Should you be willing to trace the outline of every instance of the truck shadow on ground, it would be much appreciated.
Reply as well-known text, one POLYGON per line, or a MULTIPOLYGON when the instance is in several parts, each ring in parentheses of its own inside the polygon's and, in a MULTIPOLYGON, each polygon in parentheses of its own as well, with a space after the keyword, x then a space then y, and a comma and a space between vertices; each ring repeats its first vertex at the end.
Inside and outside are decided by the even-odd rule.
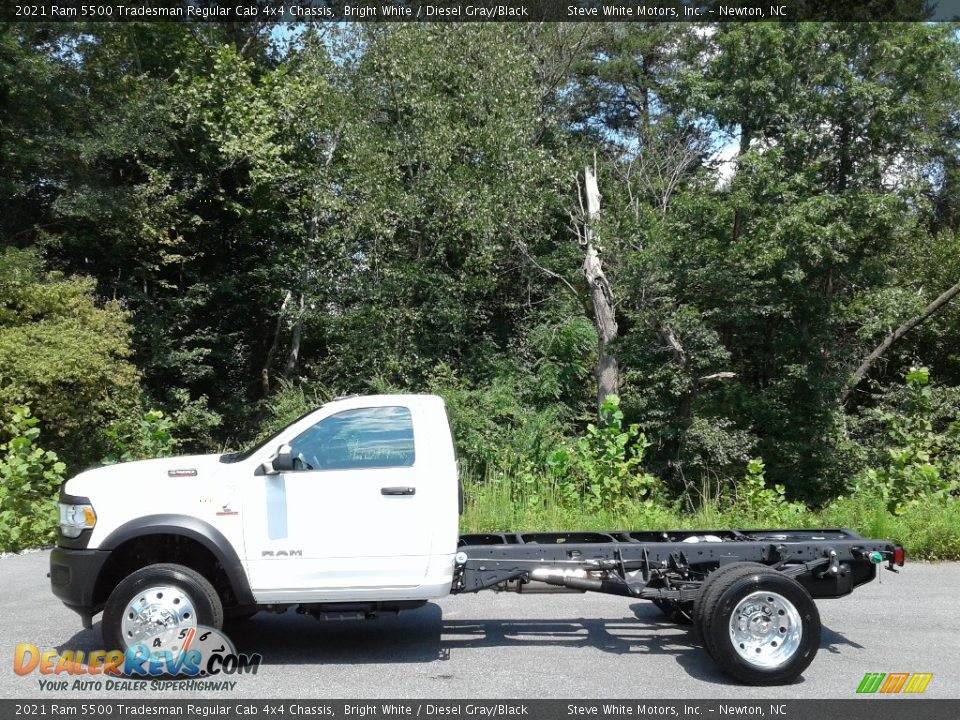
MULTIPOLYGON (((441 608, 431 603, 420 609, 369 621, 318 621, 291 611, 281 614, 262 613, 247 621, 226 626, 226 632, 241 653, 261 653, 264 665, 422 663, 450 660, 452 655, 476 649, 507 647, 553 647, 574 649, 589 648, 619 655, 671 655, 690 677, 703 682, 727 685, 731 682, 702 648, 692 627, 668 623, 652 603, 642 602, 630 606, 631 615, 622 618, 486 619, 443 618, 441 608)), ((79 632, 57 649, 93 651, 102 647, 99 626, 92 630, 79 632)), ((860 650, 864 647, 825 626, 822 631, 821 650, 839 654, 844 646, 860 650)))

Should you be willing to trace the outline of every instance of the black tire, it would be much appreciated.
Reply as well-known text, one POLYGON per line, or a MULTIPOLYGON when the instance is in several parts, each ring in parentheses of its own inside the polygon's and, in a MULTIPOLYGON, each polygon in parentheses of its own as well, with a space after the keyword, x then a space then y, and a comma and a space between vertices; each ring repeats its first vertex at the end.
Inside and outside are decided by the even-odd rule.
POLYGON ((197 624, 220 629, 223 624, 223 608, 221 600, 216 591, 209 581, 197 572, 187 567, 176 564, 153 564, 140 569, 129 575, 117 585, 111 593, 105 605, 101 622, 101 631, 106 647, 112 649, 124 649, 128 646, 124 639, 122 629, 122 618, 127 605, 142 591, 148 587, 159 584, 172 585, 176 586, 188 596, 195 609, 197 624))
MULTIPOLYGON (((811 663, 819 649, 821 630, 821 624, 817 607, 808 592, 794 579, 767 567, 756 564, 737 563, 742 566, 718 576, 703 597, 699 609, 702 622, 702 636, 709 653, 726 673, 743 683, 751 685, 776 685, 788 683, 800 675, 811 663), (753 593, 770 593, 769 601, 778 596, 795 610, 800 632, 794 649, 773 665, 763 667, 744 658, 753 656, 734 646, 734 640, 731 636, 731 619, 738 604, 753 593)), ((789 645, 782 641, 780 652, 789 645)), ((786 625, 786 621, 778 620, 774 629, 782 622, 786 625)))
MULTIPOLYGON (((760 563, 750 562, 734 562, 720 567, 707 576, 693 602, 691 616, 693 625, 700 639, 704 640, 703 625, 703 609, 708 602, 708 595, 711 595, 718 586, 718 582, 731 573, 735 573, 739 576, 761 571, 768 570, 767 566, 760 563)), ((704 641, 704 646, 708 653, 713 655, 704 641)))

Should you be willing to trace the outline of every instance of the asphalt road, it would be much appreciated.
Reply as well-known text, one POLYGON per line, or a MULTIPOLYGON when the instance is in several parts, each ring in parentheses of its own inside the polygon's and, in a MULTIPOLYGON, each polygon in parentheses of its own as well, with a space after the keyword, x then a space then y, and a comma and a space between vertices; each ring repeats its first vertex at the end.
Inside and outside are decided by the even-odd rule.
MULTIPOLYGON (((926 697, 959 698, 960 692, 960 564, 908 564, 898 576, 883 570, 881 578, 845 599, 819 602, 824 627, 820 652, 803 677, 787 688, 744 688, 720 673, 688 628, 667 624, 653 604, 604 595, 522 595, 489 592, 448 598, 415 611, 369 621, 322 622, 290 612, 282 615, 261 614, 230 634, 240 652, 262 652, 264 662, 256 676, 240 676, 234 692, 194 695, 211 699, 234 697, 281 698, 537 698, 638 699, 851 698, 865 672, 933 672, 926 697)), ((34 643, 39 649, 101 649, 99 623, 90 631, 82 631, 78 618, 48 592, 47 551, 0 558, 0 698, 84 697, 76 692, 41 692, 37 673, 21 677, 12 672, 15 644, 34 643)), ((183 693, 98 693, 87 697, 188 697, 183 693)))

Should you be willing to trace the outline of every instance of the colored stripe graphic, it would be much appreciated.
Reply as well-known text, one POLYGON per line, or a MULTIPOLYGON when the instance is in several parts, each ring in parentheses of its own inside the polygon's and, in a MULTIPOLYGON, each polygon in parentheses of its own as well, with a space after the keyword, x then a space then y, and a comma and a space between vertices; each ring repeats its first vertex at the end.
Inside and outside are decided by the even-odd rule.
POLYGON ((857 693, 875 693, 885 677, 885 673, 866 673, 859 686, 857 689, 857 693))
POLYGON ((907 673, 892 673, 887 676, 887 678, 881 687, 879 692, 882 693, 891 694, 898 693, 906 681, 909 674, 907 673))
POLYGON ((879 693, 886 694, 911 693, 923 693, 933 677, 932 673, 866 673, 855 691, 858 693, 865 694, 879 693))
POLYGON ((923 693, 932 678, 932 673, 914 673, 902 692, 909 693, 923 693))

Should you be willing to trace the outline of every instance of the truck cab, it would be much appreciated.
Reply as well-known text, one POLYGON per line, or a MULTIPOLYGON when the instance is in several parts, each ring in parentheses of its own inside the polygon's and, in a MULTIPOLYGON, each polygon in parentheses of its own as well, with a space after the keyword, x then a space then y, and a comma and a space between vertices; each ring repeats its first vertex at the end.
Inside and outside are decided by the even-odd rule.
POLYGON ((154 459, 91 469, 67 481, 61 489, 59 541, 51 556, 52 591, 89 626, 102 609, 104 637, 115 646, 129 646, 159 627, 216 623, 225 617, 296 605, 318 612, 350 608, 366 612, 410 607, 446 595, 451 589, 458 538, 459 487, 453 445, 442 398, 426 395, 357 396, 333 401, 302 417, 265 442, 241 453, 154 459), (177 592, 156 589, 176 586, 177 592))

